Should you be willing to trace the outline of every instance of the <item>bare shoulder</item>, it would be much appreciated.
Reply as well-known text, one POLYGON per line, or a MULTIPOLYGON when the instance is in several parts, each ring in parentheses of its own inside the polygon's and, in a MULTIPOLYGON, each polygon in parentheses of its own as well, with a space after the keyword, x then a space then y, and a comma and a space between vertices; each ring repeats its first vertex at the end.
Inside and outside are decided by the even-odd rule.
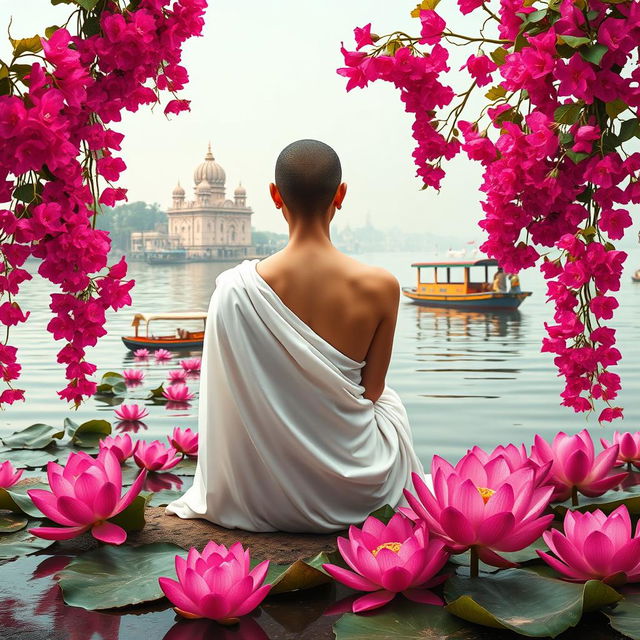
POLYGON ((393 301, 399 297, 400 285, 397 278, 393 274, 381 267, 363 264, 352 258, 348 259, 352 261, 351 272, 354 284, 358 289, 368 296, 372 296, 386 303, 393 301))

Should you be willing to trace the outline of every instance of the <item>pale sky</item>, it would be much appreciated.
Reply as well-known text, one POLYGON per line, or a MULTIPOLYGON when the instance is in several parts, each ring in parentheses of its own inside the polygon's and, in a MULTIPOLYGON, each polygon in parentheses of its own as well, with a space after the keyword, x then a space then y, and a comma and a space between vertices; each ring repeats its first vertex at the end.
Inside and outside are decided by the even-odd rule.
MULTIPOLYGON (((399 28, 417 34, 419 21, 408 17, 417 0, 325 0, 315 3, 286 0, 259 1, 211 0, 203 36, 186 43, 184 61, 192 80, 181 96, 192 100, 192 112, 166 118, 159 107, 153 113, 146 107, 111 126, 126 135, 123 156, 128 168, 119 184, 129 189, 129 201, 143 200, 169 206, 172 188, 179 178, 189 197, 193 184, 193 169, 203 158, 209 140, 215 156, 227 173, 227 198, 241 179, 248 192, 248 204, 254 209, 253 224, 256 228, 286 232, 286 225, 269 199, 267 185, 272 180, 275 160, 281 149, 294 139, 317 138, 333 146, 342 159, 344 180, 349 184, 348 200, 336 220, 356 226, 363 224, 368 212, 374 225, 383 229, 394 226, 469 239, 483 239, 476 225, 481 216, 478 187, 481 173, 478 165, 462 158, 449 165, 449 174, 439 195, 434 191, 421 191, 412 160, 411 115, 405 114, 398 93, 390 84, 378 82, 363 90, 345 91, 345 80, 334 71, 343 64, 339 49, 341 40, 353 49, 353 27, 373 22, 373 31, 382 34, 399 28)), ((47 0, 0 0, 0 33, 5 34, 9 15, 13 16, 12 37, 27 37, 63 20, 70 10, 68 5, 51 6, 47 0)), ((456 53, 455 70, 476 49, 467 46, 456 53)), ((472 24, 457 13, 455 29, 470 33, 472 24)), ((4 36, 0 44, 0 55, 6 57, 8 48, 4 36)), ((455 2, 446 10, 455 15, 455 2)))

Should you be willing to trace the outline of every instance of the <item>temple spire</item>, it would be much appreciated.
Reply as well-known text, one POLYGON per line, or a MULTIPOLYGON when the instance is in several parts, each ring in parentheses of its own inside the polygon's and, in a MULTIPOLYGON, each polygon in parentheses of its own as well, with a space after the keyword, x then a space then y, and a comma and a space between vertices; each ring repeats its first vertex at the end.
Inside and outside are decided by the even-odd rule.
POLYGON ((206 161, 211 161, 215 160, 215 159, 212 153, 211 142, 209 142, 208 145, 208 149, 205 158, 206 161))

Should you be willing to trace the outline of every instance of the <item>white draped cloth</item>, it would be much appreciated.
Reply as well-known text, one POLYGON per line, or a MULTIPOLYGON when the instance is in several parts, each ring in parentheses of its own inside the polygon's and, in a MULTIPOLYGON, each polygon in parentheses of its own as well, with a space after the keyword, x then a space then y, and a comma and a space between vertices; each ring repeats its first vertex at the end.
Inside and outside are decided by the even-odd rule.
POLYGON ((247 260, 219 275, 210 303, 204 339, 199 400, 199 457, 192 487, 166 509, 182 518, 202 518, 225 527, 251 531, 334 532, 362 522, 369 513, 382 506, 404 504, 403 488, 412 488, 411 472, 425 473, 414 451, 408 417, 397 393, 387 386, 376 403, 364 398, 360 372, 365 363, 352 360, 323 339, 289 309, 256 270, 257 260, 247 260))

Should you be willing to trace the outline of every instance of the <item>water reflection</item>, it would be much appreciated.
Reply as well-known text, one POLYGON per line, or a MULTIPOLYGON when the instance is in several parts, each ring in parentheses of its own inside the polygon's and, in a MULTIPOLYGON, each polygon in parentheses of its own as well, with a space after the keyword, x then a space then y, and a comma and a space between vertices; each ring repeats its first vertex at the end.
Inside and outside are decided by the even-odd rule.
POLYGON ((235 625, 226 627, 209 620, 180 620, 168 631, 162 640, 269 640, 269 637, 255 620, 249 618, 245 618, 235 625))

